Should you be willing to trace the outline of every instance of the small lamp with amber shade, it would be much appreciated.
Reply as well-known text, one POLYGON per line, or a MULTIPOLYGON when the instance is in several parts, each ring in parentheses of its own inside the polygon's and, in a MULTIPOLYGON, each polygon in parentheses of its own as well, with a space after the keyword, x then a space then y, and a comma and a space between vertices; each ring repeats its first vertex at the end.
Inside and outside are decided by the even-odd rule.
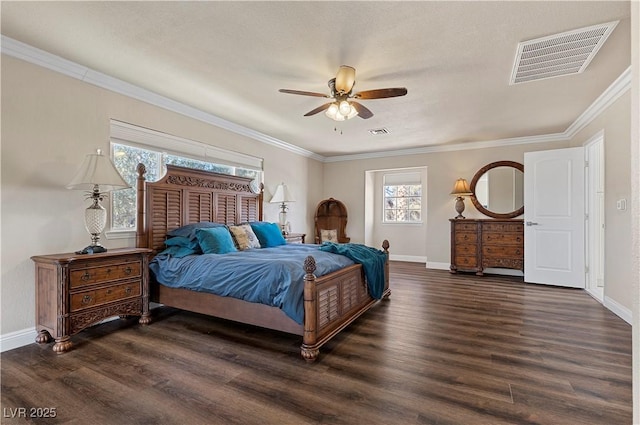
POLYGON ((458 214, 454 219, 463 219, 465 218, 462 214, 465 208, 464 201, 464 196, 471 196, 472 194, 470 187, 467 181, 462 178, 458 178, 455 183, 453 189, 450 194, 456 196, 455 210, 458 214))

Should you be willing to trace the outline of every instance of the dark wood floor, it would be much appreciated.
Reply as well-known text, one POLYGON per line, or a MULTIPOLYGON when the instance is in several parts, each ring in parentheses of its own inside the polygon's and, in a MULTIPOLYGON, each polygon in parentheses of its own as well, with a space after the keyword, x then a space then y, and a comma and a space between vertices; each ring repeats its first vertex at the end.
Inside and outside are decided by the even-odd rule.
POLYGON ((441 424, 632 424, 631 362, 631 327, 582 291, 525 284, 519 278, 465 275, 424 269, 424 265, 396 262, 391 265, 392 298, 379 304, 321 350, 319 361, 308 365, 299 356, 299 337, 167 309, 157 309, 154 323, 146 327, 120 320, 98 326, 73 337, 75 348, 67 354, 55 355, 48 346, 34 344, 2 354, 2 424, 27 423, 25 419, 7 417, 19 407, 56 407, 56 419, 31 419, 31 423, 98 424, 441 424))

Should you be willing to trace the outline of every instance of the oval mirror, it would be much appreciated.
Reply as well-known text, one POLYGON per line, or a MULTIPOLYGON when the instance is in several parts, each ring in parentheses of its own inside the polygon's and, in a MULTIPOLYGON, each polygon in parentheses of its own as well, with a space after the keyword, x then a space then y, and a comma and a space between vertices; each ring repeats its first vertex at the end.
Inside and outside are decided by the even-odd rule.
POLYGON ((489 164, 480 169, 474 176, 470 184, 470 188, 472 193, 471 200, 475 207, 483 214, 493 218, 514 218, 524 213, 524 166, 518 162, 510 161, 498 161, 489 164))

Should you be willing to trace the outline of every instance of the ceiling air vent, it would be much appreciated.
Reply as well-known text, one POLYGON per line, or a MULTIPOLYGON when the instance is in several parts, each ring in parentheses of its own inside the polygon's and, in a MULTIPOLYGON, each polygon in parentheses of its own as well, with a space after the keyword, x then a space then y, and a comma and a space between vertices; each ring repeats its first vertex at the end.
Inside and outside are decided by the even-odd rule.
POLYGON ((370 134, 375 135, 389 134, 389 130, 386 128, 381 128, 377 129, 372 129, 368 130, 370 134))
POLYGON ((510 85, 531 81, 567 75, 582 73, 619 22, 615 21, 607 23, 574 30, 554 35, 522 42, 518 44, 514 66, 511 77, 510 85))

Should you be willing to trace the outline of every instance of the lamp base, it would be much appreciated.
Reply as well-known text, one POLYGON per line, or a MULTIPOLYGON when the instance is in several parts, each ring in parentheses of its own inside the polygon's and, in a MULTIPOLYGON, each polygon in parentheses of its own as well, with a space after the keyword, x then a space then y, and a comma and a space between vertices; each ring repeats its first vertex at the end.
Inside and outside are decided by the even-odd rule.
POLYGON ((90 254, 107 252, 107 249, 101 245, 90 245, 79 251, 74 252, 77 254, 90 254))
POLYGON ((456 198, 455 209, 458 214, 459 215, 454 218, 457 219, 465 219, 465 218, 462 214, 465 209, 464 198, 460 196, 456 198))

